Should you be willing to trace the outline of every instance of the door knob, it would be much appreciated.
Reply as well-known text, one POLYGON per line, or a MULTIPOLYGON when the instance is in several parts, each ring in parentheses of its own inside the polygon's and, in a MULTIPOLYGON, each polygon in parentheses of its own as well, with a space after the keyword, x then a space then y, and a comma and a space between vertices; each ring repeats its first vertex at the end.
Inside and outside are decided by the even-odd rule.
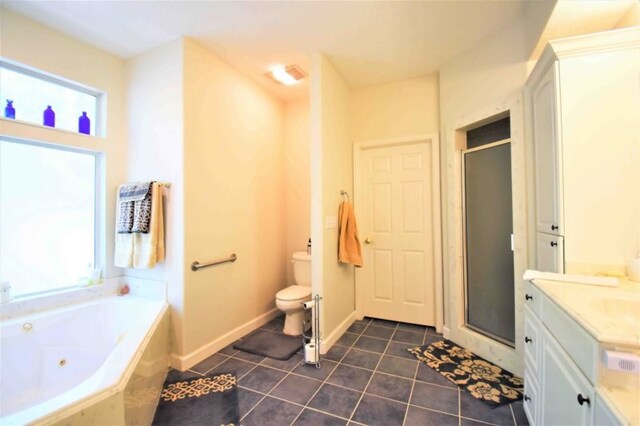
POLYGON ((373 242, 370 238, 366 238, 364 242, 366 242, 364 243, 368 245, 371 244, 373 242))
POLYGON ((550 243, 551 247, 556 247, 558 244, 555 242, 553 241, 550 243))

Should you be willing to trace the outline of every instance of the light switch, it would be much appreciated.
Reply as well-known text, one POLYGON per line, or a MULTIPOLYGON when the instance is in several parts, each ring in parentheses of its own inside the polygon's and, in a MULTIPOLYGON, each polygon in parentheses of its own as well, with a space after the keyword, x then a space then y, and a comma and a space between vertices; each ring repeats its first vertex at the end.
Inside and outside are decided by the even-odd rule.
POLYGON ((326 216, 325 219, 325 227, 326 229, 330 229, 337 228, 338 226, 338 221, 337 216, 326 216))

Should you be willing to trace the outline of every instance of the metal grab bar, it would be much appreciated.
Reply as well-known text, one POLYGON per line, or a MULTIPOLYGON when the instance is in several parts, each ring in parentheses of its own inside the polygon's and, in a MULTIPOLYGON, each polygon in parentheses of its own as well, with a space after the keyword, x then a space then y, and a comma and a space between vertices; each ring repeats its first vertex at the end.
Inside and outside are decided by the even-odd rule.
POLYGON ((204 268, 220 264, 230 262, 234 262, 237 258, 237 254, 233 253, 227 258, 215 260, 211 262, 203 264, 201 264, 197 261, 194 261, 191 265, 191 270, 193 271, 197 271, 203 268, 204 268))

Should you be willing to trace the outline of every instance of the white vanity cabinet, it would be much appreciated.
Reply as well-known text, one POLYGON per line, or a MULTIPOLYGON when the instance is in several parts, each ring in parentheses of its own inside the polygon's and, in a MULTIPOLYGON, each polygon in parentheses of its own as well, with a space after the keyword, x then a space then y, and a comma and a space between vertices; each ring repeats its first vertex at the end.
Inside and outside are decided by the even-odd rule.
POLYGON ((531 426, 576 425, 625 425, 629 423, 618 418, 606 403, 597 395, 596 388, 599 382, 599 353, 600 343, 562 308, 532 283, 525 282, 524 334, 525 345, 524 368, 524 409, 531 426))
POLYGON ((596 375, 597 342, 585 334, 575 322, 563 314, 553 302, 545 296, 532 283, 525 283, 525 375, 525 385, 524 408, 531 425, 592 425, 595 394, 593 383, 596 375), (559 341, 566 342, 563 346, 559 341))
POLYGON ((533 70, 525 88, 530 163, 534 172, 535 223, 537 263, 536 269, 549 272, 590 274, 624 266, 633 252, 634 239, 640 232, 640 220, 632 215, 640 201, 640 168, 638 162, 640 147, 638 140, 640 105, 638 82, 640 66, 640 29, 633 28, 551 41, 533 70))

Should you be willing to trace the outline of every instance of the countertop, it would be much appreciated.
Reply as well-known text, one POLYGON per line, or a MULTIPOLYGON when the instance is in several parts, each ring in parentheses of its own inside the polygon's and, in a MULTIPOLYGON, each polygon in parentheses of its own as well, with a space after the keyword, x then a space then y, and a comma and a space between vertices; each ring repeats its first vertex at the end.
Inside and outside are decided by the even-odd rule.
MULTIPOLYGON (((535 286, 560 307, 601 344, 618 344, 640 350, 640 283, 631 282, 627 280, 621 280, 619 287, 608 287, 537 279, 531 281, 535 286)), ((640 424, 640 389, 638 385, 630 387, 621 387, 606 383, 597 383, 595 387, 599 396, 618 416, 622 416, 632 425, 640 424)))
POLYGON ((631 282, 627 280, 621 281, 619 287, 607 287, 536 279, 531 282, 576 321, 599 342, 629 345, 640 347, 640 283, 631 282))

